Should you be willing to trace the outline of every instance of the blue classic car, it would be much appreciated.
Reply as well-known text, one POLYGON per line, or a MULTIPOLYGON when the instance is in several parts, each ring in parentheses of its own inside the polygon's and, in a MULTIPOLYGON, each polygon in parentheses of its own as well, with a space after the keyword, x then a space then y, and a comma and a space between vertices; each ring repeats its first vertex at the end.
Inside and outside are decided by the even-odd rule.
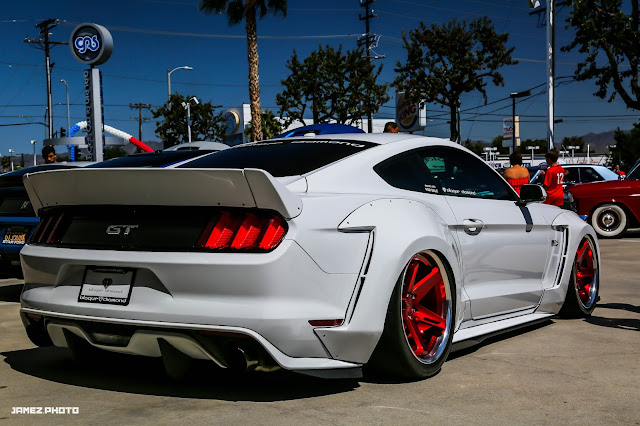
POLYGON ((0 243, 0 277, 4 278, 13 277, 21 277, 22 273, 19 256, 20 251, 28 238, 39 222, 32 207, 22 181, 23 174, 50 170, 77 167, 82 163, 70 163, 68 164, 50 164, 23 168, 0 175, 0 235, 2 239, 0 243))

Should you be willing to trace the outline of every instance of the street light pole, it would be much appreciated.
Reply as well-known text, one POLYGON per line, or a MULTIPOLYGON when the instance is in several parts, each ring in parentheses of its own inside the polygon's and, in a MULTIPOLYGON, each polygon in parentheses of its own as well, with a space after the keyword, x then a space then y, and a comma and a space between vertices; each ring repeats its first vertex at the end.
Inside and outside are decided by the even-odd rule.
POLYGON ((64 78, 59 81, 64 83, 66 87, 66 96, 67 116, 67 135, 69 131, 71 126, 70 125, 70 118, 69 99, 69 88, 68 83, 64 78))
POLYGON ((512 124, 513 128, 512 135, 512 152, 516 152, 516 126, 515 103, 516 105, 515 99, 522 97, 530 96, 530 89, 522 92, 516 92, 509 94, 512 99, 512 124))
POLYGON ((30 142, 33 146, 33 161, 35 167, 37 165, 36 160, 36 145, 37 141, 35 140, 31 140, 30 142))
POLYGON ((482 149, 488 154, 489 160, 489 162, 490 160, 493 168, 494 164, 493 166, 494 157, 494 154, 498 154, 495 152, 499 149, 496 147, 486 147, 482 149))
POLYGON ((567 146, 566 148, 572 151, 571 152, 572 163, 575 163, 574 152, 575 150, 581 148, 578 146, 567 146))
POLYGON ((180 67, 175 68, 172 70, 167 70, 168 91, 168 95, 169 99, 171 95, 171 73, 172 73, 177 70, 181 69, 192 70, 193 68, 189 66, 182 66, 180 67))
POLYGON ((187 110, 187 117, 188 139, 189 144, 191 141, 191 127, 190 112, 190 108, 192 101, 195 105, 199 104, 199 102, 195 96, 184 102, 182 102, 182 106, 187 110))
POLYGON ((15 170, 14 169, 13 161, 12 159, 12 155, 14 151, 13 149, 10 149, 8 150, 9 154, 11 167, 11 171, 15 170))
POLYGON ((531 162, 533 166, 534 158, 534 151, 537 151, 538 147, 534 146, 530 146, 527 148, 531 150, 531 162))

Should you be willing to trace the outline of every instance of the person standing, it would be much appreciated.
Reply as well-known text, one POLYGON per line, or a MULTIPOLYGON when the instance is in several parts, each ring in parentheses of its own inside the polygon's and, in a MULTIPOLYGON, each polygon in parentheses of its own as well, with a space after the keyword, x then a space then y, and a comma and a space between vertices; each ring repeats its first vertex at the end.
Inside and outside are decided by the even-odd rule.
POLYGON ((394 122, 387 122, 385 125, 383 133, 397 133, 399 132, 399 128, 397 124, 394 122))
POLYGON ((557 162, 558 156, 558 151, 552 150, 545 154, 545 159, 548 166, 544 174, 544 179, 543 186, 547 193, 547 198, 543 203, 558 206, 562 206, 564 203, 564 179, 566 172, 557 162))
POLYGON ((505 170, 504 176, 507 181, 514 189, 520 196, 520 189, 523 184, 528 184, 530 179, 530 175, 528 169, 522 166, 522 155, 518 152, 514 152, 509 156, 511 167, 505 170))
POLYGON ((45 162, 45 164, 48 164, 57 163, 57 156, 55 150, 55 148, 51 145, 47 145, 43 147, 42 152, 42 156, 45 162))

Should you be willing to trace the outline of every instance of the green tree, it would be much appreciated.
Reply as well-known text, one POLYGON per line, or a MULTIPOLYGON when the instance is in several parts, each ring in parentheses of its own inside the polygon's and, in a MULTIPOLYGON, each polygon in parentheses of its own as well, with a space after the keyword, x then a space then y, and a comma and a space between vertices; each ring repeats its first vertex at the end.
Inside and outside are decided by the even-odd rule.
POLYGON ((437 103, 450 108, 450 140, 458 140, 456 109, 460 106, 460 98, 463 93, 475 91, 482 93, 486 104, 487 100, 485 88, 489 79, 495 86, 504 86, 504 79, 497 70, 503 66, 518 63, 511 56, 514 48, 507 49, 508 34, 497 34, 491 20, 484 17, 473 20, 467 25, 466 21, 459 22, 455 19, 441 26, 434 24, 428 27, 421 21, 419 27, 403 35, 404 48, 407 52, 407 61, 403 64, 398 61, 395 70, 398 74, 392 84, 400 91, 404 91, 408 100, 422 103, 437 103))
POLYGON ((548 151, 548 147, 546 139, 526 139, 521 141, 520 150, 523 156, 527 154, 531 154, 529 147, 534 146, 537 148, 534 152, 534 154, 543 155, 548 151))
POLYGON ((244 20, 247 39, 247 45, 249 69, 249 86, 250 104, 252 121, 256 124, 251 141, 262 140, 261 112, 259 78, 259 60, 257 46, 257 15, 261 19, 269 13, 276 15, 281 12, 286 18, 287 8, 287 0, 200 0, 199 9, 207 14, 218 14, 225 13, 231 26, 239 24, 244 20))
POLYGON ((361 48, 342 53, 342 45, 337 50, 328 45, 324 47, 320 46, 301 62, 295 50, 292 57, 285 64, 291 73, 282 83, 284 91, 276 95, 276 104, 280 106, 279 114, 283 117, 286 126, 298 121, 305 125, 305 115, 310 112, 314 124, 332 121, 342 124, 352 124, 371 113, 377 112, 381 105, 389 100, 387 93, 388 84, 376 84, 383 67, 376 68, 364 55, 361 48))
POLYGON ((638 81, 638 67, 640 59, 640 41, 638 0, 625 1, 619 0, 570 0, 571 11, 567 21, 567 27, 575 30, 575 38, 569 45, 562 47, 563 51, 570 51, 577 48, 579 52, 586 55, 585 59, 576 66, 575 79, 581 81, 594 79, 598 89, 593 95, 612 102, 618 94, 629 108, 640 109, 640 89, 638 81), (609 85, 613 86, 611 91, 609 85))
MULTIPOLYGON (((188 141, 187 116, 187 112, 183 106, 192 96, 183 97, 181 94, 172 94, 167 102, 163 106, 151 111, 154 118, 160 118, 156 125, 156 134, 163 142, 165 148, 188 141)), ((191 135, 193 141, 200 140, 215 140, 223 142, 226 135, 225 129, 226 127, 222 113, 217 113, 215 109, 220 107, 215 105, 214 107, 210 101, 205 103, 201 102, 196 105, 191 104, 191 135)))
POLYGON ((483 156, 485 152, 484 149, 486 146, 484 143, 480 142, 474 142, 469 139, 467 139, 464 143, 463 145, 470 150, 476 154, 480 156, 483 156))
POLYGON ((9 156, 2 156, 0 162, 2 166, 3 171, 6 170, 10 170, 11 161, 9 156))
POLYGON ((614 134, 614 138, 616 141, 616 147, 612 151, 614 164, 619 164, 622 169, 628 171, 640 157, 640 124, 634 122, 634 127, 628 132, 623 131, 618 128, 614 134))
MULTIPOLYGON (((271 110, 264 110, 261 115, 261 120, 263 139, 269 139, 282 133, 283 126, 279 119, 275 116, 271 110)), ((250 136, 252 132, 252 128, 253 124, 250 120, 247 126, 244 131, 245 136, 250 136)))
POLYGON ((562 140, 562 145, 566 150, 566 147, 571 146, 578 146, 579 148, 574 151, 579 152, 586 152, 586 147, 585 142, 583 138, 578 136, 572 136, 568 137, 564 137, 562 140))
POLYGON ((104 160, 126 156, 127 154, 125 150, 122 147, 118 146, 113 146, 111 147, 106 147, 104 151, 104 160))
POLYGON ((491 147, 497 147, 499 151, 497 151, 500 155, 504 155, 509 153, 509 147, 504 147, 502 146, 502 142, 509 138, 506 138, 502 136, 496 136, 496 137, 492 139, 491 147))

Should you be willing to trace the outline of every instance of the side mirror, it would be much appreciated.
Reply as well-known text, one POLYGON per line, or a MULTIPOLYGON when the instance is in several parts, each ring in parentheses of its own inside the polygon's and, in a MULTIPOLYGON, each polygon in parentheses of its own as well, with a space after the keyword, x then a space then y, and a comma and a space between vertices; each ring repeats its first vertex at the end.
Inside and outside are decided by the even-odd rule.
POLYGON ((534 202, 541 202, 545 200, 547 196, 546 191, 541 186, 532 184, 526 184, 521 186, 520 191, 520 201, 517 202, 517 205, 522 206, 534 202))

